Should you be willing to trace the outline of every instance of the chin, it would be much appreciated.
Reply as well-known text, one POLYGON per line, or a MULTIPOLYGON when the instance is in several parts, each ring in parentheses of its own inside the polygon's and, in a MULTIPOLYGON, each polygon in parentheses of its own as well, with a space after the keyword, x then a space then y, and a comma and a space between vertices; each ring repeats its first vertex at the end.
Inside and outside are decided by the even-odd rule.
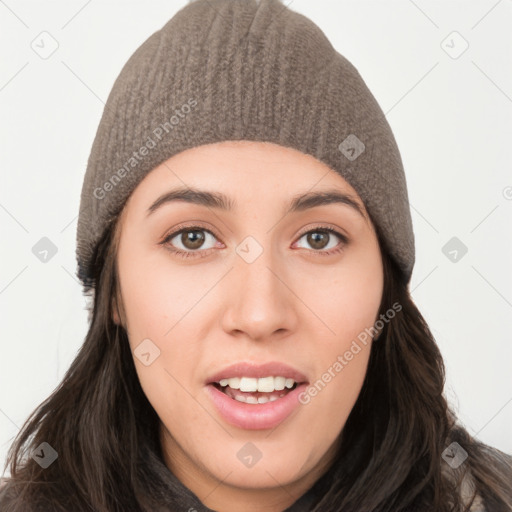
MULTIPOLYGON (((216 479, 220 480, 225 484, 248 489, 262 489, 291 484, 303 478, 307 473, 313 469, 318 460, 313 460, 310 450, 297 453, 297 443, 286 445, 267 442, 263 441, 238 441, 224 445, 217 445, 220 449, 215 454, 211 453, 208 461, 202 461, 209 466, 210 472, 216 479), (228 457, 228 453, 233 455, 228 457)), ((302 451, 306 447, 302 446, 302 451)))

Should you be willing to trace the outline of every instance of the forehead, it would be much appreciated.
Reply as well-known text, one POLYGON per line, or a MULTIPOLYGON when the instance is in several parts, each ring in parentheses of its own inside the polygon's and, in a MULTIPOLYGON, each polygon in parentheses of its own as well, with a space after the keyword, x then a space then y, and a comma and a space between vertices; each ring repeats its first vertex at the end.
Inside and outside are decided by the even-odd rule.
POLYGON ((219 143, 197 146, 175 155, 148 173, 131 194, 120 215, 119 224, 123 223, 127 215, 139 217, 151 215, 157 208, 170 202, 179 201, 183 203, 195 204, 237 215, 243 210, 260 214, 273 210, 278 211, 280 215, 318 206, 336 203, 348 206, 372 229, 372 223, 362 201, 353 187, 342 177, 325 163, 295 149, 267 142, 253 141, 224 141, 219 143))
POLYGON ((291 148, 268 142, 243 141, 227 141, 194 147, 175 155, 149 172, 132 193, 129 199, 144 197, 147 203, 149 197, 162 192, 164 188, 185 187, 207 188, 211 190, 223 190, 226 194, 235 196, 234 200, 253 199, 257 194, 262 203, 286 197, 299 192, 318 190, 322 188, 335 188, 352 196, 364 210, 364 206, 355 189, 341 176, 326 164, 310 155, 291 148))

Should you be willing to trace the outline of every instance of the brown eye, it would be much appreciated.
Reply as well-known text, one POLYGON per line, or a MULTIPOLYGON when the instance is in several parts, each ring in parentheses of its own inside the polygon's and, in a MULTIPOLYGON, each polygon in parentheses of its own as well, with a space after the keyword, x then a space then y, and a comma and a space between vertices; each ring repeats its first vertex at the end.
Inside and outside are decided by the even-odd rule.
POLYGON ((167 244, 181 252, 195 252, 201 249, 207 249, 214 247, 216 238, 212 233, 205 229, 187 228, 171 234, 162 242, 167 244), (204 247, 206 239, 210 238, 211 247, 204 247))
POLYGON ((336 231, 330 228, 317 228, 302 235, 299 240, 306 239, 307 244, 314 250, 322 254, 328 253, 326 254, 332 253, 331 249, 336 249, 336 247, 348 243, 348 239, 336 231), (336 242, 336 238, 338 238, 338 243, 336 242))
POLYGON ((190 231, 185 231, 181 233, 181 238, 180 240, 186 248, 191 249, 199 249, 204 242, 205 238, 204 234, 200 231, 196 230, 190 231))
POLYGON ((313 232, 307 234, 307 242, 315 249, 324 249, 327 244, 331 235, 327 233, 317 231, 313 232))

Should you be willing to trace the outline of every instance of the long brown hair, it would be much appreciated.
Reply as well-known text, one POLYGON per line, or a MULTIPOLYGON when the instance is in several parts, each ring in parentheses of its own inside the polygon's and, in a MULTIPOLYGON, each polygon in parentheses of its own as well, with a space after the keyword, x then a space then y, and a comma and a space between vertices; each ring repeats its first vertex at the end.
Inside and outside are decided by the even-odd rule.
MULTIPOLYGON (((312 490, 316 497, 312 510, 319 512, 398 512, 413 511, 460 512, 468 510, 476 492, 484 501, 487 512, 510 512, 512 508, 512 457, 478 441, 459 425, 443 394, 445 375, 443 360, 431 331, 415 305, 399 270, 390 258, 377 229, 384 264, 384 290, 380 310, 382 314, 398 302, 403 308, 383 329, 378 340, 373 342, 366 376, 361 392, 341 433, 334 464, 317 482, 312 490), (443 450, 456 441, 467 453, 467 459, 455 470, 442 458, 443 450)), ((94 272, 96 288, 88 333, 83 344, 59 386, 27 419, 10 448, 4 470, 10 465, 11 477, 0 494, 2 512, 34 511, 57 512, 71 511, 126 512, 183 510, 183 503, 178 501, 179 488, 163 461, 158 433, 159 419, 140 386, 125 330, 112 322, 113 300, 118 291, 116 260, 119 231, 112 222, 96 250, 94 272), (59 453, 57 459, 44 470, 31 456, 44 441, 59 453)))

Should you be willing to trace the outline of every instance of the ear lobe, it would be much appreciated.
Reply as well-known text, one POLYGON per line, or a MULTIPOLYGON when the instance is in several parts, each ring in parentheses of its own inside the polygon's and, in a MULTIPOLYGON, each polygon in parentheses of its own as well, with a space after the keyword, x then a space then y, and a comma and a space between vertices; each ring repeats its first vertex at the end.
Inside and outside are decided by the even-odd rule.
POLYGON ((112 319, 115 324, 124 327, 124 324, 122 320, 121 321, 121 316, 118 305, 118 301, 116 297, 112 297, 112 319))
POLYGON ((116 325, 120 325, 121 324, 119 316, 117 309, 114 304, 112 317, 113 321, 116 325))

